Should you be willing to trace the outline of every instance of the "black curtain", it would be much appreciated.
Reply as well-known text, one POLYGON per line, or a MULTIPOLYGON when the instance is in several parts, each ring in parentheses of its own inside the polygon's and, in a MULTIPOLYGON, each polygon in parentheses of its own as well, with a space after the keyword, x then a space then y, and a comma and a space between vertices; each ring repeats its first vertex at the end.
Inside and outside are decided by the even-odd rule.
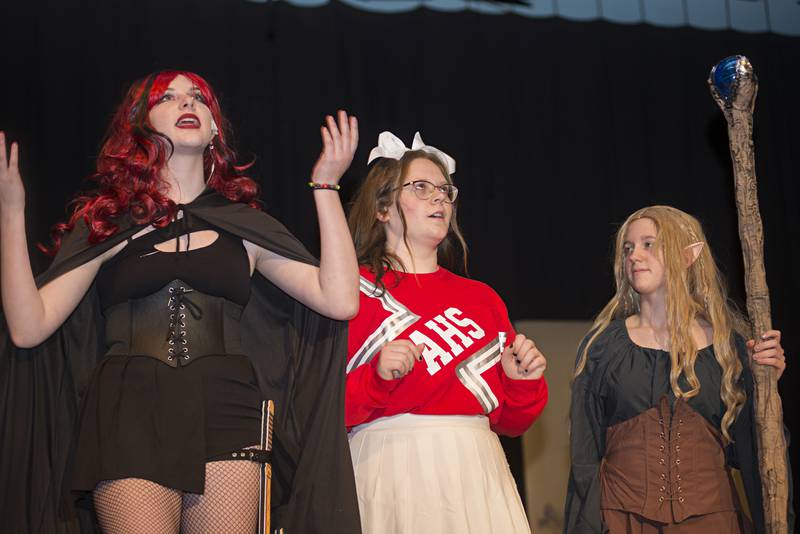
MULTIPOLYGON (((90 0, 81 2, 20 2, 4 7, 4 29, 0 37, 4 71, 0 85, 0 128, 22 144, 21 161, 27 188, 27 212, 30 242, 46 239, 48 227, 65 217, 64 205, 91 170, 108 119, 131 80, 163 67, 197 70, 214 85, 233 124, 242 161, 256 161, 251 173, 262 183, 265 206, 314 250, 317 230, 311 198, 304 184, 320 147, 318 129, 324 115, 342 107, 360 117, 362 140, 355 162, 343 184, 346 198, 366 171, 366 157, 381 130, 391 130, 409 143, 417 128, 427 143, 442 148, 458 160, 459 217, 470 247, 470 275, 491 284, 507 302, 513 319, 589 319, 612 294, 611 239, 619 223, 634 210, 650 204, 671 204, 700 217, 735 299, 743 303, 742 267, 725 124, 705 85, 709 69, 717 60, 737 52, 751 58, 761 82, 755 117, 756 158, 774 326, 784 331, 789 370, 781 383, 787 422, 800 435, 793 409, 800 384, 800 333, 797 308, 800 284, 795 273, 800 262, 800 117, 796 97, 800 83, 800 39, 771 35, 544 19, 419 10, 394 16, 369 13, 335 3, 308 10, 277 2, 256 4, 238 0, 109 2, 90 0)), ((47 261, 35 252, 34 262, 41 267, 47 261)), ((550 354, 550 358, 574 358, 572 354, 550 354)))

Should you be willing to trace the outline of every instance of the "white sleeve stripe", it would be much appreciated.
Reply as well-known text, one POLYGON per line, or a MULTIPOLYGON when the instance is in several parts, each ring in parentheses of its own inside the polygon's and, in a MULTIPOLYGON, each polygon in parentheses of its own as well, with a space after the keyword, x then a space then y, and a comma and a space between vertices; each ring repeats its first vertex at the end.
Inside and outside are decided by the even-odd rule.
POLYGON ((369 335, 365 341, 350 360, 347 367, 347 373, 360 366, 369 362, 381 349, 385 344, 394 339, 421 318, 400 303, 385 289, 380 295, 376 295, 376 285, 361 276, 360 289, 367 297, 379 299, 384 309, 390 312, 389 316, 383 320, 373 333, 369 335))
POLYGON ((490 413, 499 406, 499 402, 486 381, 481 374, 495 365, 500 360, 502 343, 499 337, 494 339, 471 356, 458 364, 456 368, 456 375, 462 383, 476 398, 481 405, 485 413, 490 413))

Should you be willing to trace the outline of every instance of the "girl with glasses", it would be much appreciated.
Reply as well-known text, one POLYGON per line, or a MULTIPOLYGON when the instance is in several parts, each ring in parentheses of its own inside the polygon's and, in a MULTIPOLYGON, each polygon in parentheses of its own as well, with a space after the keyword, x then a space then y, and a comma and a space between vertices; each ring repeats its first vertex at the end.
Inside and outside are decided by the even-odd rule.
POLYGON ((361 267, 361 312, 350 321, 346 389, 346 413, 363 531, 368 534, 530 533, 530 528, 496 432, 514 436, 522 434, 542 412, 547 400, 547 386, 543 376, 547 361, 531 340, 515 333, 502 300, 488 285, 456 275, 453 270, 466 270, 466 246, 456 219, 458 189, 451 182, 456 163, 444 153, 423 143, 418 133, 410 150, 389 132, 383 132, 369 158, 372 165, 351 206, 348 217, 361 267))

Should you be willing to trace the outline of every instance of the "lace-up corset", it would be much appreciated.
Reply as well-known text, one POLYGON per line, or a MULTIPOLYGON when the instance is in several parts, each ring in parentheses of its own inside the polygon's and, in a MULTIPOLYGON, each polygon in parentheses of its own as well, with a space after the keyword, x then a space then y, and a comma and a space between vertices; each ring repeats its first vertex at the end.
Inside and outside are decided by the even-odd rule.
POLYGON ((105 310, 106 320, 107 355, 135 355, 150 356, 161 360, 171 366, 185 365, 200 357, 215 354, 242 354, 239 332, 239 324, 243 307, 220 297, 208 295, 192 288, 177 278, 155 293, 143 298, 129 300, 105 310))
POLYGON ((664 523, 679 522, 691 516, 737 509, 735 491, 726 463, 725 453, 721 434, 683 400, 676 400, 673 410, 670 406, 669 398, 665 394, 656 406, 631 419, 609 427, 606 432, 606 451, 601 468, 601 508, 632 512, 647 519, 664 523))
POLYGON ((142 355, 157 358, 172 366, 185 365, 202 356, 214 354, 242 354, 239 332, 239 322, 250 293, 249 261, 241 239, 196 219, 187 217, 133 240, 116 256, 102 267, 97 279, 97 283, 106 323, 106 339, 109 355, 142 355), (218 237, 208 245, 200 248, 171 252, 155 248, 156 244, 196 232, 202 230, 214 230, 218 237))

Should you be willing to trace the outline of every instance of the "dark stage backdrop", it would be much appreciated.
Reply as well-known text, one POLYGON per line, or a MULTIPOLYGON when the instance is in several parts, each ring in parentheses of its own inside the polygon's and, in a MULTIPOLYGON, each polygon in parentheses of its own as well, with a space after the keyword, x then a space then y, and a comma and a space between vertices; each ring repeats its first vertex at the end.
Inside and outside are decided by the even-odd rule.
MULTIPOLYGON (((29 237, 44 240, 48 227, 64 216, 64 205, 92 168, 106 123, 128 84, 135 78, 161 68, 183 68, 200 72, 215 86, 237 134, 242 160, 255 160, 253 175, 262 183, 265 206, 315 250, 317 233, 311 196, 304 184, 319 148, 318 129, 324 115, 342 107, 360 117, 362 140, 355 163, 343 183, 346 198, 366 171, 365 159, 380 130, 389 129, 409 143, 418 128, 426 141, 447 151, 458 160, 459 216, 470 247, 470 274, 493 285, 507 302, 513 319, 589 319, 612 294, 610 240, 618 224, 636 208, 657 203, 671 204, 698 216, 705 224, 713 249, 737 299, 743 298, 742 271, 725 124, 704 83, 711 65, 726 55, 744 53, 752 60, 761 81, 755 125, 760 197, 766 233, 766 259, 775 326, 783 330, 791 367, 781 382, 785 408, 796 437, 800 430, 793 417, 800 384, 799 278, 796 274, 800 258, 800 113, 796 104, 800 79, 800 42, 797 38, 557 20, 419 10, 394 16, 369 13, 334 3, 315 9, 296 8, 283 3, 255 4, 237 0, 112 2, 89 0, 82 2, 17 2, 4 8, 4 28, 0 38, 4 70, 0 87, 0 127, 22 143, 21 160, 28 193, 29 237)), ((550 354, 549 358, 574 358, 573 354, 550 354)))

